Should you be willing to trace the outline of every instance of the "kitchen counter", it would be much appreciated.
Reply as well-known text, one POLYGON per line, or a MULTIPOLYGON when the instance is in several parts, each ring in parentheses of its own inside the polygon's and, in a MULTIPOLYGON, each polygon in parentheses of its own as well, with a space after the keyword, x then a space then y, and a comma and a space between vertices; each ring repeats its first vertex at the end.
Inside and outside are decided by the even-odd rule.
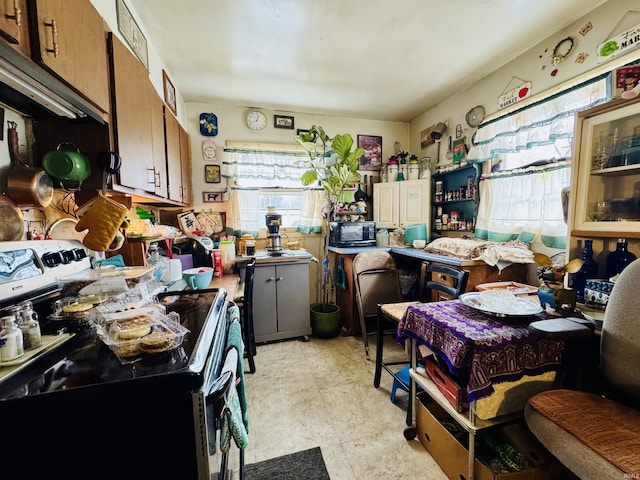
POLYGON ((400 256, 415 259, 421 261, 427 261, 456 266, 466 266, 487 265, 483 260, 476 260, 464 259, 426 252, 422 249, 417 249, 410 246, 402 247, 333 247, 329 246, 328 251, 342 255, 357 255, 358 253, 375 250, 380 250, 387 251, 396 256, 400 256))

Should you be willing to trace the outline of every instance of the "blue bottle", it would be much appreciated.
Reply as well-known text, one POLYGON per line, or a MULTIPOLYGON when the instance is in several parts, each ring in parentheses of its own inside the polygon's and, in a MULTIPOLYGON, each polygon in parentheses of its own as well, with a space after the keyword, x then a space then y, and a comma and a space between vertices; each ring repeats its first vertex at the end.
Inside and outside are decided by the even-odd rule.
POLYGON ((617 246, 616 250, 608 254, 606 264, 607 265, 606 270, 607 278, 610 278, 623 271, 626 266, 636 259, 636 255, 628 251, 626 238, 619 238, 617 241, 617 246))
POLYGON ((597 278, 598 265, 593 258, 593 241, 590 239, 586 239, 584 247, 582 251, 582 257, 583 263, 579 271, 575 273, 572 286, 576 293, 576 301, 579 303, 584 303, 585 297, 584 292, 586 284, 586 280, 589 279, 597 278))

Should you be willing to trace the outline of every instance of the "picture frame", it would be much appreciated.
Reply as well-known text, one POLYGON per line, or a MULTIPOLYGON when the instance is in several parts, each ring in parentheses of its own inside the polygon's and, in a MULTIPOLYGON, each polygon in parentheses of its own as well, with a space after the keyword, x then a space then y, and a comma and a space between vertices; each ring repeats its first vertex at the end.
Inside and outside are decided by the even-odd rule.
POLYGON ((224 200, 223 196, 224 192, 203 191, 203 203, 214 203, 223 202, 224 200))
POLYGON ((162 70, 163 78, 164 100, 166 104, 177 118, 177 104, 175 87, 164 69, 162 70))
POLYGON ((363 148, 366 152, 360 157, 359 164, 359 170, 380 170, 382 166, 382 136, 362 135, 358 134, 357 137, 357 142, 358 148, 363 148))
POLYGON ((123 0, 116 0, 116 8, 118 29, 133 51, 135 55, 148 71, 148 52, 147 41, 134 18, 123 0))
POLYGON ((296 131, 296 135, 298 136, 302 134, 306 134, 309 133, 310 130, 308 129, 297 129, 296 131))
POLYGON ((289 129, 294 129, 294 116, 274 115, 274 128, 289 129))
POLYGON ((221 169, 219 165, 205 165, 205 183, 221 183, 221 169))

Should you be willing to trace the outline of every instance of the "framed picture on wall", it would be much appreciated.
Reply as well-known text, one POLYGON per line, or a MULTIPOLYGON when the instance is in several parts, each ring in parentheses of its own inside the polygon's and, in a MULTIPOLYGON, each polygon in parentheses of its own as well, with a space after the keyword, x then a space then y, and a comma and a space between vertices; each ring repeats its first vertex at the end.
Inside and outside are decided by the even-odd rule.
POLYGON ((357 140, 358 148, 362 148, 366 152, 360 157, 359 168, 361 170, 380 170, 382 165, 382 136, 361 135, 357 135, 357 140))
POLYGON ((118 29, 126 41, 130 46, 136 56, 148 70, 148 56, 147 41, 129 10, 123 0, 116 0, 116 8, 118 29))
POLYGON ((177 115, 177 104, 175 87, 169 78, 165 70, 163 69, 163 76, 164 98, 165 102, 176 117, 177 115))
POLYGON ((274 115, 274 128, 294 129, 294 117, 292 116, 274 115))
POLYGON ((206 183, 221 183, 220 166, 218 165, 205 165, 205 179, 206 183))

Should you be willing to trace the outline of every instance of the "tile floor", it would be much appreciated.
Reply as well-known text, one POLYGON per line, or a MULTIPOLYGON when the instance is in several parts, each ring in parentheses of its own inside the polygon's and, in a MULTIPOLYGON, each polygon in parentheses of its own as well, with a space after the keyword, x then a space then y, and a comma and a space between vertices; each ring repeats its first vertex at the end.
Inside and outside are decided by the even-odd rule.
MULTIPOLYGON (((245 453, 245 463, 252 463, 286 454, 320 446, 331 480, 368 480, 398 478, 416 478, 434 480, 443 480, 447 478, 440 468, 417 440, 407 441, 403 436, 408 398, 406 393, 398 391, 395 405, 390 402, 391 378, 384 370, 379 389, 373 388, 375 345, 371 345, 375 338, 370 337, 371 361, 365 359, 362 337, 339 336, 332 339, 311 338, 306 342, 296 339, 257 346, 256 374, 245 374, 250 426, 250 444, 245 453)), ((390 336, 385 346, 385 358, 407 358, 403 349, 390 336)), ((233 478, 237 478, 237 455, 232 454, 233 478)))

